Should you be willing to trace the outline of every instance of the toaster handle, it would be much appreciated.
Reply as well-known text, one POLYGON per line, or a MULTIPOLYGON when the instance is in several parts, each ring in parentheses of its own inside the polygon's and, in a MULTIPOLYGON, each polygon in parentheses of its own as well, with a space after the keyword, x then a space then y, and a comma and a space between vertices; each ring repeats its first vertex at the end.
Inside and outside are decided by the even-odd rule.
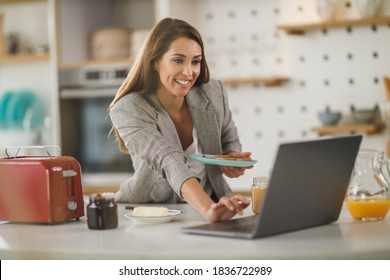
POLYGON ((5 152, 8 158, 11 158, 10 154, 7 152, 10 150, 17 150, 15 154, 14 153, 13 158, 16 158, 21 150, 30 149, 40 149, 45 151, 49 157, 52 157, 48 149, 50 148, 54 148, 58 150, 58 155, 60 155, 60 150, 59 146, 55 145, 43 145, 39 146, 25 146, 7 147, 5 148, 5 152))

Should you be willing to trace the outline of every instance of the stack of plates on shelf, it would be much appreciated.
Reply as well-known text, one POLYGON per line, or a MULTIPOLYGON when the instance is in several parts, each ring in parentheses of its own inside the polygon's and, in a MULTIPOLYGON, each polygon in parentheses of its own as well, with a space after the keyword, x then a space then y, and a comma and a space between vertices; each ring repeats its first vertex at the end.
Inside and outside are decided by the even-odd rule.
POLYGON ((38 128, 42 126, 45 115, 45 106, 42 100, 33 93, 29 91, 12 92, 10 91, 4 94, 0 99, 0 128, 18 128, 31 129, 38 128))

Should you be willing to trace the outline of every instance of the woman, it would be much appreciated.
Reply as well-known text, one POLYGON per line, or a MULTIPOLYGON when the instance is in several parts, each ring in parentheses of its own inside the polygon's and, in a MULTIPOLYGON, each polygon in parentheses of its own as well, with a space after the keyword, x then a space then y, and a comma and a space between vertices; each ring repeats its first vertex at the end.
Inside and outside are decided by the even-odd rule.
POLYGON ((166 18, 159 22, 151 31, 129 74, 119 89, 110 107, 110 115, 121 152, 129 153, 132 159, 135 171, 133 176, 121 184, 120 190, 116 195, 117 202, 144 203, 170 203, 187 202, 208 221, 212 222, 230 219, 249 205, 249 201, 245 197, 232 194, 222 174, 232 178, 242 175, 247 168, 206 165, 195 161, 189 156, 194 153, 217 154, 230 154, 236 157, 248 157, 252 153, 246 152, 240 153, 241 147, 228 104, 227 95, 220 82, 209 79, 209 72, 204 53, 203 43, 198 31, 186 22, 176 19, 166 18))

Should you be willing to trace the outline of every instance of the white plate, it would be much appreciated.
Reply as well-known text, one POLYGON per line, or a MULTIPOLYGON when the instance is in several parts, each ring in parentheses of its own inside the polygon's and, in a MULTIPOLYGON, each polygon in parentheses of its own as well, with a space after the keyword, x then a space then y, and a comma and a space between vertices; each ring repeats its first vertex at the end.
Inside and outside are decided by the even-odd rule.
POLYGON ((127 219, 131 220, 136 224, 153 224, 164 223, 172 221, 175 217, 176 216, 181 214, 181 210, 168 210, 168 215, 166 216, 154 216, 142 217, 134 216, 132 215, 133 211, 130 211, 124 214, 124 215, 127 219))

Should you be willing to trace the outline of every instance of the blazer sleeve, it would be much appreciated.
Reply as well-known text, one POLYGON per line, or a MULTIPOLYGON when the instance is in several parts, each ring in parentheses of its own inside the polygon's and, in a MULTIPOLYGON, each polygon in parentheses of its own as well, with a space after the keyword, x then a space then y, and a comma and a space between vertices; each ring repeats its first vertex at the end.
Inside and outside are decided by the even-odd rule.
POLYGON ((177 145, 169 142, 160 132, 157 123, 158 114, 144 98, 136 94, 128 94, 119 100, 110 111, 110 117, 114 126, 118 131, 120 136, 123 140, 130 154, 136 154, 158 177, 167 179, 174 191, 182 198, 180 191, 181 185, 188 179, 195 176, 186 163, 186 159, 184 154, 177 145))

